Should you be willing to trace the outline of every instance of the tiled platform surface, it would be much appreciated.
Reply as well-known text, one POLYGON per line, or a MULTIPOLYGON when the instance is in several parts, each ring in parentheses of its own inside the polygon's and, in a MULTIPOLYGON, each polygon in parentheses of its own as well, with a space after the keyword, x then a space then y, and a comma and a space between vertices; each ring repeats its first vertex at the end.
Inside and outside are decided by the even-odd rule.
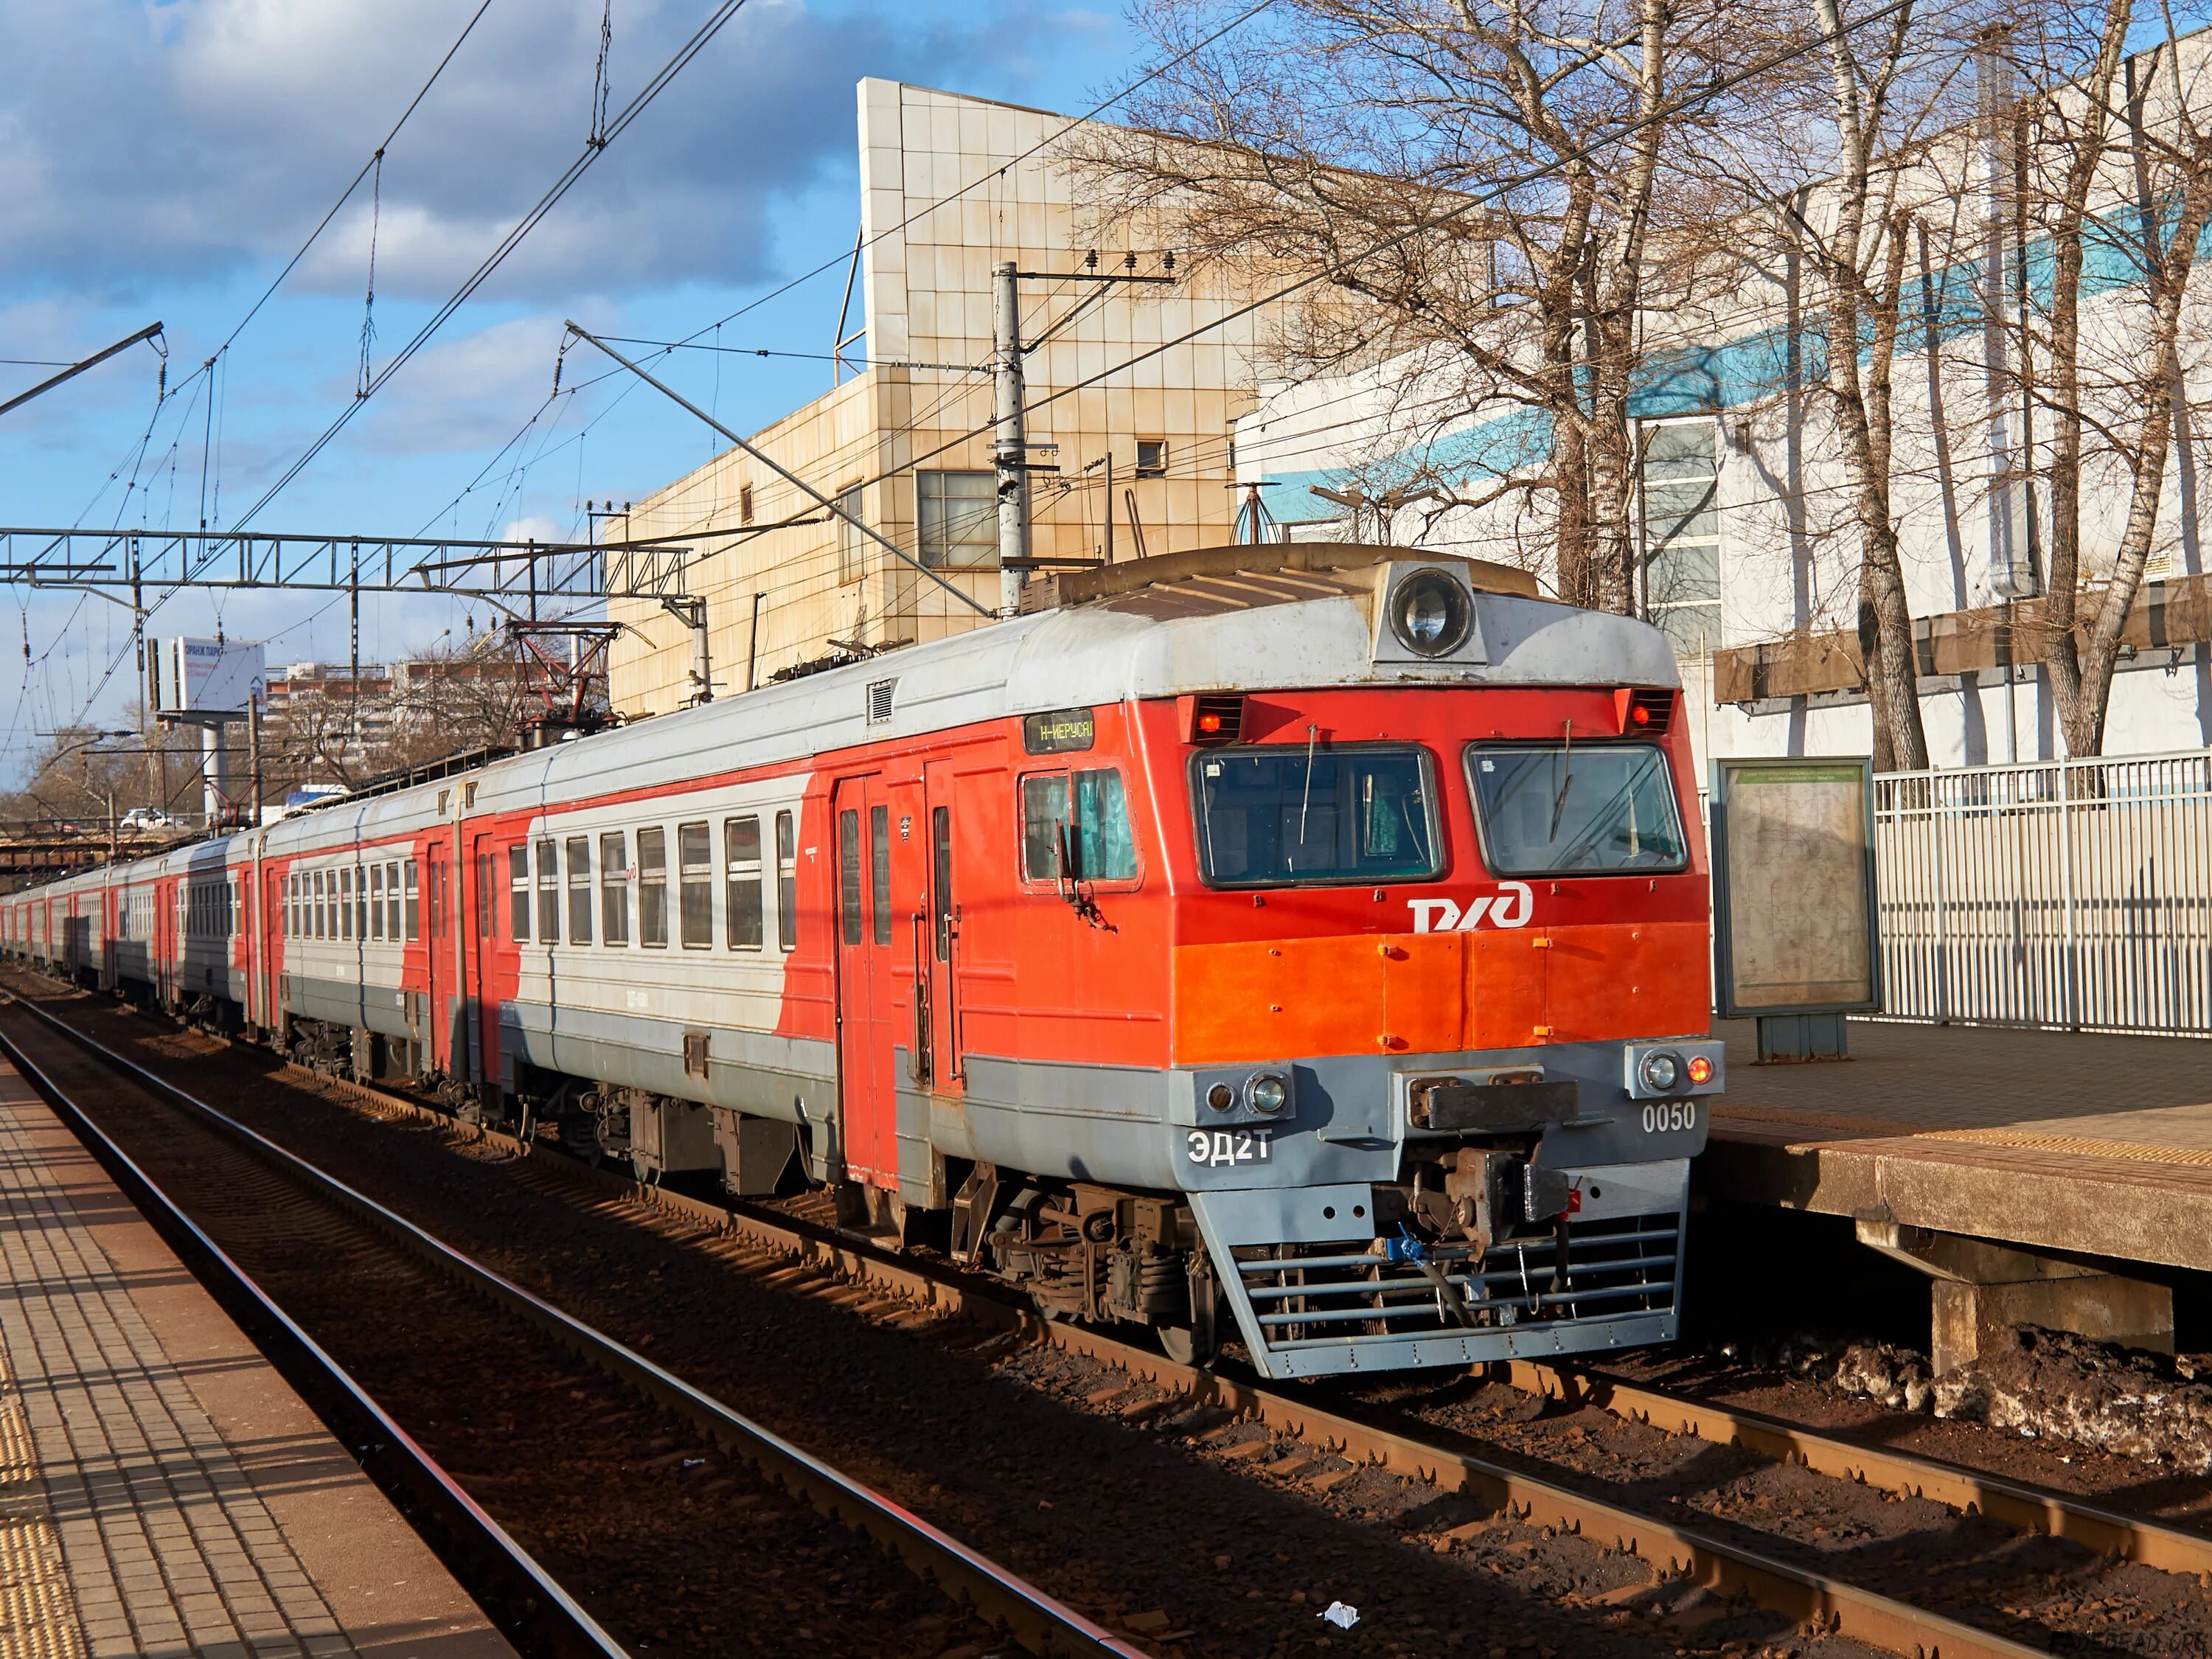
POLYGON ((1849 1061, 1760 1067, 1752 1024, 1726 1022, 1729 1074, 1698 1181, 1707 1194, 1842 1215, 1869 1218, 2121 1260, 2212 1270, 2212 1042, 1851 1021, 1849 1061))
POLYGON ((240 1659, 279 1656, 427 1656, 428 1659, 513 1659, 512 1650, 316 1418, 197 1283, 76 1139, 14 1071, 0 1061, 0 1659, 150 1655, 240 1659))

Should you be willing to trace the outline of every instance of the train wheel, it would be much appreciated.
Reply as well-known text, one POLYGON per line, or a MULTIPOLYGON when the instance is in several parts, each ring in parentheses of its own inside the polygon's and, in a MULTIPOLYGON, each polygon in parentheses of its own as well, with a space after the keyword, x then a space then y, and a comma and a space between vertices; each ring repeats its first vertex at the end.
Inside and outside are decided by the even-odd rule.
POLYGON ((1204 1339, 1189 1327, 1160 1327, 1158 1330, 1162 1348, 1166 1357, 1178 1364, 1201 1366, 1210 1364, 1218 1352, 1218 1342, 1204 1339))

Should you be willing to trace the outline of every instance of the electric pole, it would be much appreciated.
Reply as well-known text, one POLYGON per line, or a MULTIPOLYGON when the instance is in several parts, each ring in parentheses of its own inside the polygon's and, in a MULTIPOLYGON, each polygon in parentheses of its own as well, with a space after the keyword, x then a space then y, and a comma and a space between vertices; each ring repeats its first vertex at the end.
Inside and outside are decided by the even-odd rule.
POLYGON ((1010 617, 1016 613, 1030 559, 1030 505, 1018 271, 1014 262, 1003 262, 994 269, 993 373, 998 540, 1000 570, 999 615, 1010 617))

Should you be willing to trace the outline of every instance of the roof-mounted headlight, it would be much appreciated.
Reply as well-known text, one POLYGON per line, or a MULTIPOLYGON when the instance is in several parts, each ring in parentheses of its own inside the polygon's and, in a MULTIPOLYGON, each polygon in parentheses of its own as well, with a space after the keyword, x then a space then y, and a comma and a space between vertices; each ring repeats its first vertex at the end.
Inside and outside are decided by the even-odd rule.
POLYGON ((1431 568, 1418 570, 1401 579, 1390 593, 1387 617, 1392 635, 1406 649, 1423 657, 1441 657, 1457 650, 1468 639, 1472 628, 1473 609, 1467 590, 1445 572, 1431 568))

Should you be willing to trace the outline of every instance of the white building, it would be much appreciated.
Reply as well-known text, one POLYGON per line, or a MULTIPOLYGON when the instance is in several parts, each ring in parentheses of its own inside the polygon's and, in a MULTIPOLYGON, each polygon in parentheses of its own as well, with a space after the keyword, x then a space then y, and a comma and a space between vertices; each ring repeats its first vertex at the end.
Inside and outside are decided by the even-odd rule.
MULTIPOLYGON (((1654 310, 1632 409, 1639 430, 1642 605, 1678 641, 1701 754, 1866 754, 1872 737, 1856 659, 1857 536, 1829 429, 1814 283, 1782 244, 1769 240, 1717 284, 1723 306, 1654 310)), ((2015 236, 2002 202, 1975 197, 1984 141, 1964 131, 1932 143, 1905 175, 1935 230, 1912 246, 1893 375, 1897 447, 1891 486, 1911 608, 1917 623, 1922 712, 1934 764, 1948 767, 2060 757, 2065 750, 2033 637, 2047 541, 2049 416, 2020 390, 2013 336, 2023 269, 2031 285, 2047 267, 2045 244, 2015 236)), ((1351 377, 1273 387, 1237 426, 1238 480, 1260 486, 1283 535, 1389 539, 1520 563, 1549 580, 1547 528, 1519 514, 1513 503, 1441 509, 1434 496, 1371 505, 1401 481, 1443 478, 1468 494, 1545 460, 1548 428, 1540 415, 1502 403, 1449 421, 1428 416, 1460 405, 1453 369, 1408 357, 1351 377)), ((2206 435, 2190 417, 2212 387, 2212 316, 2192 292, 2182 331, 2187 386, 2149 562, 2112 693, 2106 753, 2149 753, 2212 745, 2212 587, 2204 573, 2206 435)), ((2111 243, 2093 246, 2084 319, 2090 349, 2124 366, 2131 307, 2141 307, 2140 274, 2111 243)), ((2110 465, 2085 493, 2082 563, 2092 588, 2111 561, 2127 509, 2126 478, 2110 465)), ((2121 234, 2136 210, 2124 164, 2116 159, 2104 199, 2091 204, 2121 234)), ((2212 55, 2199 35, 2180 52, 2192 103, 2212 106, 2212 55)))

